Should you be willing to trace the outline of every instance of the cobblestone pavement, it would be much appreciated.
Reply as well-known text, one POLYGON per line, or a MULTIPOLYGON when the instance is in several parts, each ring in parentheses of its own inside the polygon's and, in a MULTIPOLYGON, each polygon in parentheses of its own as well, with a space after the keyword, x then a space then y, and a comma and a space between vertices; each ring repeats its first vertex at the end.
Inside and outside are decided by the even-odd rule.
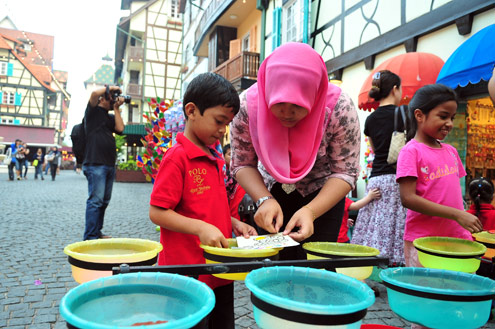
MULTIPOLYGON (((22 329, 33 328, 66 328, 66 323, 59 313, 59 301, 69 290, 77 285, 71 275, 71 268, 62 249, 67 245, 81 240, 84 228, 85 201, 87 193, 87 185, 85 177, 72 171, 63 171, 54 182, 49 179, 42 181, 33 179, 33 172, 28 173, 28 180, 7 182, 7 173, 0 168, 0 328, 22 329)), ((106 214, 104 232, 115 237, 138 238, 159 241, 159 234, 148 218, 148 203, 152 185, 135 183, 115 183, 111 202, 106 214)), ((380 292, 380 296, 368 310, 364 323, 386 324, 408 329, 409 324, 394 314, 388 306, 385 287, 373 281, 366 281, 371 285, 376 286, 380 292)), ((249 292, 242 283, 235 282, 235 313, 237 329, 258 329, 252 315, 252 306, 249 300, 249 292)), ((490 322, 483 328, 495 328, 495 323, 490 322)))

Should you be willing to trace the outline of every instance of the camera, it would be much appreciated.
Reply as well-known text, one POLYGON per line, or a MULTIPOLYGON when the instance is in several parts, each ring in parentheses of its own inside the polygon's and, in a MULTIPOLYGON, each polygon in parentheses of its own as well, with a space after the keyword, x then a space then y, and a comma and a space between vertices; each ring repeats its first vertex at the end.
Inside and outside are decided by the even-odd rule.
POLYGON ((115 91, 109 95, 111 95, 111 100, 113 104, 119 96, 124 98, 124 103, 126 104, 130 104, 132 98, 130 97, 132 96, 125 95, 121 95, 121 92, 119 91, 115 91))

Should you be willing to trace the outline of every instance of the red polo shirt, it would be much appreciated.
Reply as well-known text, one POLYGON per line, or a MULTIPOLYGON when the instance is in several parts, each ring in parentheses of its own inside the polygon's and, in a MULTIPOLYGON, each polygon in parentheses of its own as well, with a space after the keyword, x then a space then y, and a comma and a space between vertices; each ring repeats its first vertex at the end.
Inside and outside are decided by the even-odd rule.
MULTIPOLYGON (((177 136, 177 144, 168 150, 161 162, 157 177, 155 181, 151 195, 151 205, 167 209, 171 209, 184 216, 204 221, 215 226, 228 238, 232 238, 232 230, 229 207, 223 173, 224 160, 216 157, 207 155, 180 132, 177 136)), ((162 228, 160 241, 164 248, 159 254, 158 265, 204 264, 203 250, 199 246, 200 242, 198 236, 175 232, 162 228)), ((206 283, 213 289, 231 282, 208 275, 200 275, 199 280, 206 283)))

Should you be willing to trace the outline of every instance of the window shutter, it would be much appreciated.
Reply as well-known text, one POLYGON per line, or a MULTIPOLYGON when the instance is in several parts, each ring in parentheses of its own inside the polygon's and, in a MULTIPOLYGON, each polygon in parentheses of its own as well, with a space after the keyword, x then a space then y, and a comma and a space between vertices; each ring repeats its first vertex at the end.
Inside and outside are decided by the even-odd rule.
POLYGON ((229 59, 233 58, 241 52, 241 40, 239 39, 235 39, 230 41, 229 50, 229 59))
POLYGON ((22 95, 20 93, 16 93, 15 96, 15 104, 16 106, 20 106, 21 105, 21 101, 22 95))
POLYGON ((279 46, 280 46, 281 40, 281 20, 282 8, 278 7, 274 9, 273 14, 273 19, 272 40, 272 51, 279 46))
POLYGON ((257 38, 257 26, 255 25, 250 29, 249 42, 249 51, 252 52, 257 52, 257 44, 256 46, 257 38))
POLYGON ((0 91, 0 104, 4 103, 3 102, 3 93, 4 92, 0 91))
POLYGON ((13 63, 7 63, 7 76, 13 76, 13 63))

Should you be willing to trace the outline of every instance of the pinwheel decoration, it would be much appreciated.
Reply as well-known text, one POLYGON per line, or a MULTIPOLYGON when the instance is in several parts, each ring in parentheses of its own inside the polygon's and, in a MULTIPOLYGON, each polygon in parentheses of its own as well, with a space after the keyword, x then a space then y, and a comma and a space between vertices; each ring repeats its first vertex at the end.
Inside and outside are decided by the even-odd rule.
POLYGON ((147 181, 154 183, 162 159, 167 150, 173 145, 176 133, 184 130, 184 123, 181 105, 181 101, 175 101, 161 99, 157 97, 148 100, 150 111, 144 113, 143 116, 146 121, 145 127, 147 135, 140 139, 145 149, 142 154, 137 156, 137 166, 141 168, 145 176, 147 181))

